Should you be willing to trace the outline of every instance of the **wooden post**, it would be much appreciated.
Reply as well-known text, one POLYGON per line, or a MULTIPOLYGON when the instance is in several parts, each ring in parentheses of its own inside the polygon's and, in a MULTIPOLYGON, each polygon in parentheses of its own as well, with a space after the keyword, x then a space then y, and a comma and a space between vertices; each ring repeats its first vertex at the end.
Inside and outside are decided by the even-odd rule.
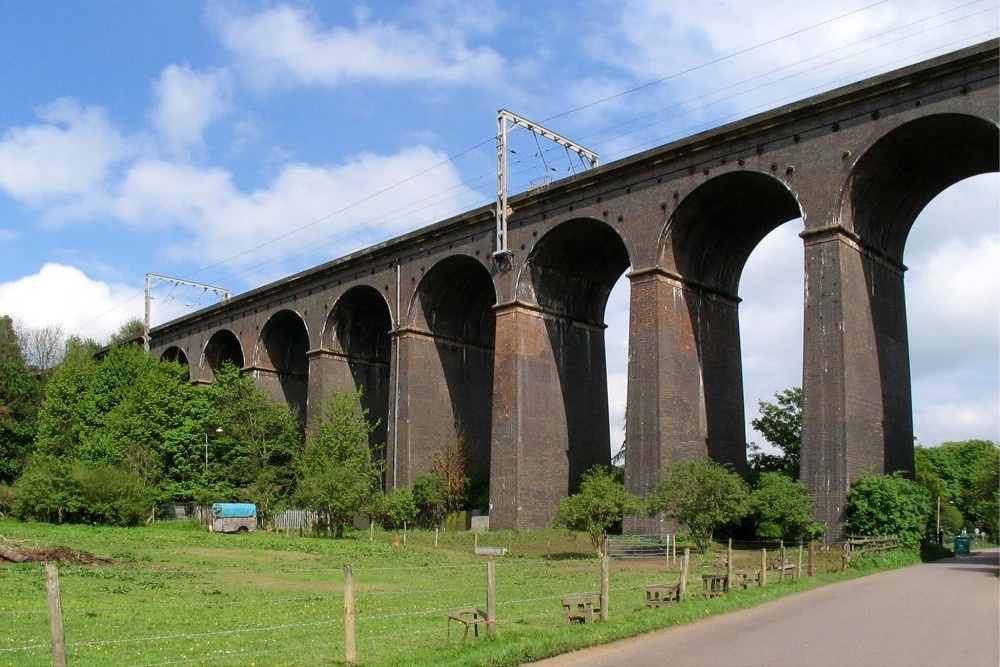
POLYGON ((815 575, 816 555, 816 541, 810 541, 809 546, 809 552, 808 575, 811 577, 815 575))
POLYGON ((803 560, 803 547, 800 541, 798 549, 798 561, 797 565, 795 578, 799 578, 802 576, 803 560))
POLYGON ((508 553, 509 555, 512 551, 512 538, 513 532, 511 531, 508 535, 508 553))
POLYGON ((495 633, 495 562, 491 556, 487 564, 487 634, 492 637, 495 633))
POLYGON ((604 551, 601 560, 601 569, 600 592, 601 601, 600 620, 606 622, 609 618, 609 580, 610 560, 607 549, 607 538, 605 537, 604 551))
MULTIPOLYGON (((676 534, 673 534, 673 539, 671 540, 672 544, 672 559, 675 565, 677 561, 676 542, 676 534)), ((686 549, 684 553, 689 553, 686 549)))
POLYGON ((727 551, 727 564, 726 579, 724 589, 726 593, 729 593, 731 589, 731 584, 733 576, 733 558, 732 539, 729 537, 727 551))
POLYGON ((66 649, 61 604, 61 598, 57 567, 48 563, 45 567, 51 648, 54 667, 67 667, 66 649))
POLYGON ((690 549, 686 547, 683 552, 683 555, 681 563, 681 573, 679 585, 679 596, 682 601, 685 599, 689 566, 689 561, 690 549))
POLYGON ((344 566, 344 624, 345 640, 344 644, 345 658, 345 662, 347 666, 355 665, 357 660, 355 636, 355 614, 354 591, 353 572, 352 565, 348 564, 344 566))
POLYGON ((403 543, 404 547, 406 545, 407 539, 407 523, 408 522, 404 521, 403 543))
POLYGON ((785 578, 786 562, 786 549, 782 541, 780 549, 781 556, 779 576, 779 582, 783 583, 785 578))
POLYGON ((766 548, 762 549, 761 562, 760 587, 767 586, 767 552, 766 548))
POLYGON ((369 529, 370 535, 370 542, 374 542, 374 522, 371 522, 370 525, 370 531, 369 529))
POLYGON ((435 531, 435 536, 434 547, 437 548, 438 546, 438 540, 439 530, 436 526, 435 531))
POLYGON ((479 548, 478 547, 478 532, 474 534, 474 551, 479 548))

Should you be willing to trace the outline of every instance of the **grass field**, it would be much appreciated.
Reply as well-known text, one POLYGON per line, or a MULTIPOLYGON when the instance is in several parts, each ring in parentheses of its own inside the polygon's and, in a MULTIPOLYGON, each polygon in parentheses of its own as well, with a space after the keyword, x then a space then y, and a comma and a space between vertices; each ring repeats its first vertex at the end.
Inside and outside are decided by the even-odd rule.
MULTIPOLYGON (((396 534, 359 532, 341 540, 257 532, 239 535, 212 534, 192 522, 175 522, 130 529, 29 524, 0 519, 0 537, 30 547, 61 545, 114 559, 112 564, 58 567, 69 665, 122 666, 181 664, 230 665, 318 665, 344 663, 343 565, 351 563, 354 571, 358 662, 363 665, 510 665, 755 604, 854 573, 824 574, 701 601, 700 574, 725 571, 718 553, 692 554, 688 601, 668 608, 645 609, 645 585, 678 580, 680 566, 662 558, 611 562, 609 622, 568 626, 562 622, 561 596, 599 591, 600 565, 584 535, 555 530, 530 532, 500 531, 480 535, 480 546, 509 546, 510 554, 496 560, 496 636, 462 641, 453 626, 451 642, 446 641, 446 612, 486 604, 486 558, 474 556, 472 532, 441 533, 436 548, 434 532, 412 531, 395 547, 396 534)), ((42 564, 0 564, 0 665, 51 665, 44 572, 42 564)), ((760 568, 760 550, 747 549, 733 557, 736 568, 760 568)), ((822 552, 818 572, 835 571, 841 563, 839 551, 822 552)), ((797 549, 790 549, 789 562, 797 562, 797 549)))

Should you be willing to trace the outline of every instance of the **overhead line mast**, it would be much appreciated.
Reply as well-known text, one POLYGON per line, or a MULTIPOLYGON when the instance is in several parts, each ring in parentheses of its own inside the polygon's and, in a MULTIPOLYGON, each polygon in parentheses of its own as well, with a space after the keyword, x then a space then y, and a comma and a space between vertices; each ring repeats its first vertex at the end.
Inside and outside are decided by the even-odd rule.
POLYGON ((513 253, 508 247, 507 233, 508 217, 512 212, 508 205, 507 174, 507 135, 509 127, 519 126, 560 145, 589 161, 591 169, 599 165, 598 154, 540 125, 504 109, 499 109, 497 120, 497 193, 496 216, 496 242, 493 256, 497 264, 509 264, 513 253))
POLYGON ((145 280, 145 306, 144 329, 144 347, 147 354, 150 348, 149 341, 149 336, 151 325, 151 289, 153 281, 160 282, 171 282, 180 285, 185 285, 198 288, 202 288, 205 291, 213 291, 219 298, 221 303, 226 303, 231 297, 231 292, 226 289, 206 284, 168 277, 150 273, 147 273, 145 280))

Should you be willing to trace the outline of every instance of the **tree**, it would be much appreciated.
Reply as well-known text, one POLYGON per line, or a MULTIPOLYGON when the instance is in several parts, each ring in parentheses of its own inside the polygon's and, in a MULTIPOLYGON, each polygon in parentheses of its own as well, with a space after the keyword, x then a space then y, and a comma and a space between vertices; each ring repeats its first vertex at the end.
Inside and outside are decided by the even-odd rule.
POLYGON ((342 528, 360 513, 380 482, 382 465, 377 459, 377 448, 369 444, 369 436, 376 426, 367 422, 367 411, 360 408, 360 392, 335 392, 320 402, 318 415, 310 425, 311 433, 297 463, 298 482, 297 499, 303 506, 315 509, 325 514, 329 521, 331 530, 336 536, 342 535, 342 528))
POLYGON ((145 334, 145 324, 143 320, 136 317, 129 319, 120 326, 117 331, 110 336, 109 345, 116 346, 140 340, 145 334))
POLYGON ((638 514, 641 509, 640 500, 628 492, 614 471, 604 466, 595 466, 583 475, 579 492, 562 499, 557 510, 555 523, 569 529, 583 531, 587 533, 599 557, 603 556, 604 537, 609 528, 622 521, 625 515, 638 514))
POLYGON ((36 422, 40 390, 39 382, 25 362, 22 351, 20 337, 14 327, 10 317, 0 317, 0 483, 10 483, 20 475, 24 464, 32 450, 37 426, 36 422))
POLYGON ((60 324, 51 324, 39 327, 29 327, 22 325, 17 326, 22 338, 22 351, 26 362, 38 370, 43 376, 60 363, 65 351, 65 332, 60 324))
POLYGON ((450 512, 460 510, 470 480, 466 475, 466 459, 465 450, 467 446, 467 438, 464 430, 460 425, 455 427, 455 437, 441 446, 432 456, 430 473, 443 479, 445 490, 445 500, 446 510, 450 512))
POLYGON ((822 536, 824 527, 812 520, 813 500, 804 484, 779 472, 766 472, 761 474, 750 494, 748 504, 749 514, 754 522, 757 539, 794 541, 816 539, 822 536))
POLYGON ((661 512, 687 526, 698 548, 704 551, 710 546, 715 529, 724 525, 737 522, 747 514, 747 502, 749 491, 746 483, 730 467, 708 460, 676 463, 664 469, 662 476, 648 502, 649 515, 661 512))
POLYGON ((751 421, 751 425, 782 453, 770 454, 754 443, 749 444, 749 461, 751 472, 756 475, 765 472, 780 472, 794 479, 799 479, 803 393, 801 388, 795 387, 775 393, 776 403, 758 401, 760 416, 751 421))
POLYGON ((992 510, 995 486, 981 483, 984 475, 988 477, 1000 469, 1000 451, 994 442, 983 440, 970 440, 957 442, 947 442, 935 447, 916 447, 914 453, 915 457, 915 477, 925 485, 933 498, 939 495, 945 500, 950 500, 970 523, 969 527, 983 527, 996 524, 996 513, 992 510), (939 484, 933 485, 933 476, 939 480, 939 484))
POLYGON ((89 397, 92 381, 97 369, 93 356, 93 349, 84 342, 71 338, 68 342, 63 360, 50 377, 38 416, 36 446, 38 452, 57 457, 75 456, 87 431, 89 397))
POLYGON ((932 510, 931 500, 925 489, 915 482, 906 478, 901 471, 890 475, 866 474, 852 484, 845 507, 847 516, 845 527, 850 534, 869 536, 896 536, 901 546, 915 548, 925 533, 932 510))
POLYGON ((202 433, 212 435, 209 439, 211 453, 205 486, 210 488, 239 490, 240 495, 257 503, 262 515, 266 515, 282 502, 290 498, 295 484, 295 459, 302 447, 302 435, 298 418, 286 405, 270 402, 266 392, 256 387, 251 376, 243 375, 235 365, 227 361, 217 374, 215 383, 206 390, 209 412, 200 427, 202 433))
POLYGON ((398 488, 388 493, 376 492, 369 501, 368 508, 369 519, 374 523, 378 523, 389 529, 397 529, 403 527, 404 523, 412 523, 417 516, 418 510, 413 491, 408 488, 398 488))
POLYGON ((413 480, 412 489, 415 503, 418 509, 417 521, 422 527, 427 528, 439 525, 443 519, 447 510, 447 485, 441 477, 431 474, 423 474, 413 480))

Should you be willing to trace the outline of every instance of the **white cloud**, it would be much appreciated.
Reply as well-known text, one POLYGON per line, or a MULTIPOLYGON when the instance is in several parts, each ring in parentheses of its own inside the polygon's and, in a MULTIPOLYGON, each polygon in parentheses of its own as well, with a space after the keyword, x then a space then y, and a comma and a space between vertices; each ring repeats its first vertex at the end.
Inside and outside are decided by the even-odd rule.
MULTIPOLYGON (((122 183, 113 209, 116 215, 133 225, 156 225, 186 228, 195 236, 168 250, 174 255, 212 262, 229 259, 272 239, 278 239, 233 262, 235 266, 278 259, 310 247, 323 253, 316 261, 335 258, 397 234, 429 224, 466 209, 476 200, 444 155, 425 147, 410 147, 391 155, 360 154, 339 165, 286 164, 268 185, 251 192, 240 192, 227 171, 159 161, 139 162, 130 169, 122 183), (302 226, 301 232, 277 238, 302 226), (379 190, 398 184, 378 196, 379 190)), ((278 268, 267 270, 268 277, 273 277, 278 268)))
POLYGON ((67 335, 77 335, 103 341, 130 318, 143 316, 143 295, 128 287, 110 284, 90 278, 77 268, 61 264, 47 263, 36 273, 10 282, 0 283, 0 313, 7 314, 33 328, 60 324, 67 335))
POLYGON ((408 29, 387 23, 369 21, 365 12, 356 13, 357 26, 352 28, 338 26, 326 28, 320 24, 316 16, 300 8, 280 5, 254 14, 237 14, 217 5, 212 17, 222 41, 238 58, 241 71, 258 84, 269 85, 293 82, 312 85, 335 86, 354 80, 372 80, 388 82, 416 81, 446 83, 484 83, 496 77, 503 60, 492 48, 467 46, 463 32, 453 28, 437 30, 430 26, 408 29))
POLYGON ((93 106, 83 106, 73 98, 61 98, 51 105, 40 110, 37 116, 45 123, 10 129, 0 140, 0 187, 12 197, 34 203, 44 202, 51 198, 87 197, 96 189, 100 189, 111 174, 112 166, 133 153, 129 144, 109 121, 104 109, 93 106))
POLYGON ((157 103, 151 113, 152 122, 171 154, 182 158, 187 156, 189 150, 201 148, 203 144, 203 133, 212 122, 224 116, 232 110, 232 82, 230 74, 224 70, 213 70, 206 72, 196 72, 186 66, 170 65, 162 71, 154 86, 157 103))

